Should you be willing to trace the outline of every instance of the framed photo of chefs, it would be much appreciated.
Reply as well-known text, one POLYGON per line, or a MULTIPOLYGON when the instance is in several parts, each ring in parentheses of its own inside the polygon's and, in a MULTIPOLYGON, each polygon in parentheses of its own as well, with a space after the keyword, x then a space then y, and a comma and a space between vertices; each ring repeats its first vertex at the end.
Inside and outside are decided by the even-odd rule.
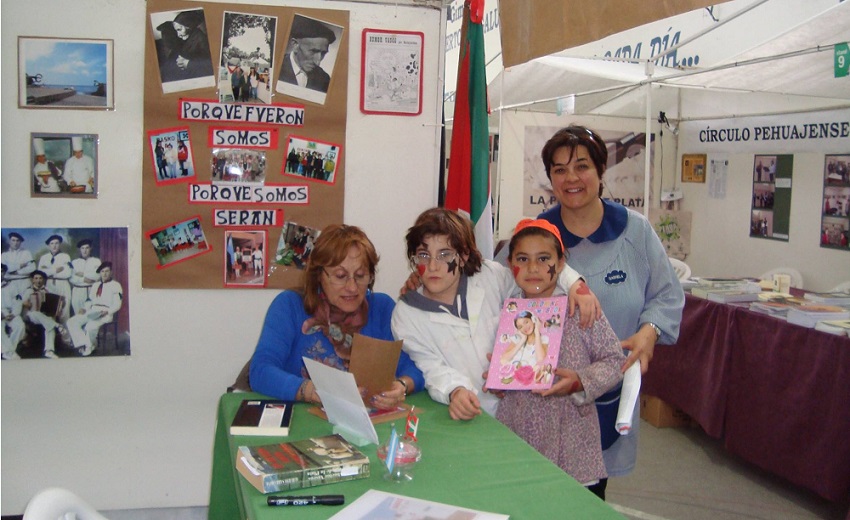
POLYGON ((98 179, 97 156, 98 136, 94 134, 31 133, 31 197, 97 198, 98 190, 98 179))

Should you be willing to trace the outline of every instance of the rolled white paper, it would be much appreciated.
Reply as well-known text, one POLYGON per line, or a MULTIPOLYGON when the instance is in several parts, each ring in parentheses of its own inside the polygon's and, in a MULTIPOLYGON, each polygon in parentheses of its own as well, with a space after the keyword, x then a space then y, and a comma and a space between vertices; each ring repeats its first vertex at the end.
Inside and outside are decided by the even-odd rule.
POLYGON ((630 433, 632 425, 632 418, 640 390, 641 380, 640 362, 636 361, 624 374, 619 407, 615 427, 618 432, 622 435, 626 435, 630 433))

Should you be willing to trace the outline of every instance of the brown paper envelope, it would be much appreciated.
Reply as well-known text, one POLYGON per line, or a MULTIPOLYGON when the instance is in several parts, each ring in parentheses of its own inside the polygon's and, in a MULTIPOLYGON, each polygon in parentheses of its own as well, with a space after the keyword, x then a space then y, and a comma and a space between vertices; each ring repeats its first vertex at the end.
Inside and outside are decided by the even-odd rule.
POLYGON ((353 338, 349 372, 353 374, 357 385, 367 389, 367 397, 391 388, 395 375, 401 351, 403 341, 387 341, 356 334, 353 338))

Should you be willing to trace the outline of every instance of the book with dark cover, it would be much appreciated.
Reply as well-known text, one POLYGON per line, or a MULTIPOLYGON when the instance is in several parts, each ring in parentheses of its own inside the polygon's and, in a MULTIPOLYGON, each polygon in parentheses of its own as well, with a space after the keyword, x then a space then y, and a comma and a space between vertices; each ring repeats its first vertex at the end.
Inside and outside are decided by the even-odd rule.
POLYGON ((264 494, 297 489, 369 477, 370 473, 370 463, 368 457, 338 434, 296 441, 258 446, 239 446, 236 464, 238 472, 259 491, 264 494))
POLYGON ((289 401, 277 400, 267 400, 247 399, 242 401, 230 427, 230 435, 284 436, 288 436, 291 424, 293 409, 293 403, 289 401))

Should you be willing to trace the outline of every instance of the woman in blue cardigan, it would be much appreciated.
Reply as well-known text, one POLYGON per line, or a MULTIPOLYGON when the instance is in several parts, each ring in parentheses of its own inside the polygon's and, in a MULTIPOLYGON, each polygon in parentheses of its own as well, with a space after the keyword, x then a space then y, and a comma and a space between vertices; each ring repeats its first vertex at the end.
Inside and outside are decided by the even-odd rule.
MULTIPOLYGON (((285 290, 276 297, 268 310, 258 344, 251 362, 249 379, 252 390, 277 398, 317 403, 320 399, 303 363, 302 356, 347 371, 351 356, 352 338, 355 333, 383 340, 393 340, 391 318, 395 303, 389 295, 371 292, 379 258, 374 246, 362 230, 354 226, 330 225, 322 231, 315 243, 305 270, 302 291, 285 290)), ((404 401, 406 395, 423 388, 424 380, 421 372, 406 354, 402 351, 392 386, 367 398, 370 405, 377 408, 392 408, 404 401)))

